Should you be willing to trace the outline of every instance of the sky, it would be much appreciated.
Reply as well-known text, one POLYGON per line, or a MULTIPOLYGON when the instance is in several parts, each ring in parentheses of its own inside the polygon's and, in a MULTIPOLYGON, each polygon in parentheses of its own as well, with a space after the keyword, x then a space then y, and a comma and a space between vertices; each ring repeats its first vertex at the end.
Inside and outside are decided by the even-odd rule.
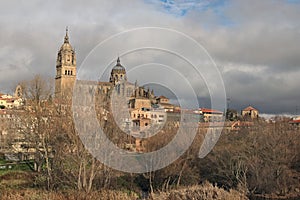
MULTIPOLYGON (((250 1, 230 0, 133 0, 128 1, 114 0, 92 0, 88 1, 72 0, 61 1, 57 0, 48 1, 36 0, 12 0, 0 2, 0 93, 10 93, 19 81, 32 78, 36 74, 40 74, 54 78, 57 52, 63 42, 66 26, 69 27, 70 42, 76 50, 78 68, 98 44, 110 37, 121 32, 143 27, 159 27, 175 30, 188 36, 201 45, 214 61, 220 73, 225 89, 229 107, 239 110, 250 105, 267 114, 300 114, 300 20, 300 0, 254 0, 250 1)), ((147 50, 124 54, 123 48, 135 42, 124 40, 104 50, 121 57, 121 62, 129 71, 138 65, 145 63, 161 63, 171 66, 178 65, 179 75, 171 75, 164 71, 157 73, 134 73, 128 74, 129 80, 133 82, 137 79, 141 84, 144 80, 158 77, 169 80, 165 83, 175 85, 183 95, 187 86, 179 81, 183 77, 190 77, 190 81, 200 101, 200 106, 207 106, 210 95, 204 79, 194 77, 186 64, 167 53, 155 50, 147 50)), ((182 52, 192 56, 192 49, 175 39, 170 43, 165 39, 171 49, 181 47, 182 52)), ((135 36, 137 41, 153 37, 147 34, 135 36)), ((102 63, 94 63, 97 68, 107 68, 113 65, 106 66, 102 63)), ((161 39, 169 37, 162 34, 161 39)))

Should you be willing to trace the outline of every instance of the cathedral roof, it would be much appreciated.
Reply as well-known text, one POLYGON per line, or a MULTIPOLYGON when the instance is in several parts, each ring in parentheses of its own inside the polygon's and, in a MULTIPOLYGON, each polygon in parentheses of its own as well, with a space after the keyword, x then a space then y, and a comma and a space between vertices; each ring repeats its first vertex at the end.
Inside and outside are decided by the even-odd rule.
POLYGON ((64 38, 64 42, 60 49, 60 51, 64 50, 68 50, 73 51, 73 49, 70 43, 69 43, 68 28, 66 28, 66 34, 64 38))
POLYGON ((121 65, 120 60, 120 59, 118 56, 117 63, 113 68, 113 70, 125 70, 125 68, 121 65))

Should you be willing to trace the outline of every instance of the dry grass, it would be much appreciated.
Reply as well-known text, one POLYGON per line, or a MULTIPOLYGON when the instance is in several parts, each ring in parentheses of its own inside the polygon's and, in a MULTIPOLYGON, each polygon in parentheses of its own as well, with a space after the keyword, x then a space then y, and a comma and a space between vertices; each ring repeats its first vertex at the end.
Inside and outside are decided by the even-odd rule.
MULTIPOLYGON (((88 193, 80 192, 72 190, 67 191, 55 192, 48 192, 48 191, 32 189, 16 190, 8 189, 10 190, 0 191, 0 200, 94 200, 98 199, 105 200, 137 200, 139 195, 133 194, 129 194, 125 192, 119 191, 105 190, 99 191, 95 191, 88 193)), ((205 183, 202 185, 194 186, 170 191, 170 192, 159 193, 153 194, 151 200, 211 200, 247 200, 248 198, 243 194, 235 190, 226 191, 213 185, 209 183, 205 183)))
POLYGON ((118 191, 102 190, 104 191, 96 191, 88 193, 74 191, 56 192, 51 192, 40 190, 31 189, 28 189, 24 190, 11 190, 1 191, 0 194, 0 200, 94 200, 98 199, 105 200, 129 200, 136 199, 138 198, 136 194, 128 194, 124 192, 118 191))
POLYGON ((202 185, 199 185, 180 189, 171 191, 166 193, 154 194, 153 196, 153 200, 206 200, 248 200, 247 196, 235 190, 225 191, 224 189, 216 187, 211 184, 207 182, 202 185))
POLYGON ((0 192, 1 190, 1 189, 10 188, 26 188, 33 184, 34 175, 31 173, 20 171, 9 171, 5 173, 4 172, 1 176, 0 174, 0 192))

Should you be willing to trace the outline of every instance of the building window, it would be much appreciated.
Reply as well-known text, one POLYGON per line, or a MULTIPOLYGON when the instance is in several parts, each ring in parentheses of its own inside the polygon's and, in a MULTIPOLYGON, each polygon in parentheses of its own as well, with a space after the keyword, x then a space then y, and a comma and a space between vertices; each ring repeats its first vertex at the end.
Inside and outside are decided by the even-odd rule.
POLYGON ((71 70, 71 75, 73 75, 72 72, 71 70))
POLYGON ((67 70, 65 70, 65 75, 67 75, 67 70))

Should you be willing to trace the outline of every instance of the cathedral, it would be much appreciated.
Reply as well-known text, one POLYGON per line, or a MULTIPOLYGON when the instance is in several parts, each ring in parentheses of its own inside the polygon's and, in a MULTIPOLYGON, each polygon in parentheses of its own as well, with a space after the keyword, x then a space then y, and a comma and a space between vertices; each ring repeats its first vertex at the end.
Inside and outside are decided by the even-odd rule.
MULTIPOLYGON (((146 127, 151 124, 163 124, 166 119, 166 112, 170 111, 174 108, 173 106, 166 97, 156 97, 151 89, 138 86, 137 81, 134 84, 128 81, 125 67, 121 63, 120 58, 118 57, 115 64, 111 70, 110 77, 107 82, 91 81, 88 80, 84 81, 80 80, 80 83, 85 82, 86 86, 91 88, 96 98, 100 98, 102 102, 109 100, 114 93, 122 96, 118 99, 124 101, 126 98, 126 103, 122 103, 129 111, 131 126, 140 127, 146 127)), ((56 101, 67 105, 71 105, 74 85, 76 80, 76 53, 70 43, 68 29, 66 29, 66 33, 64 38, 64 42, 58 52, 56 65, 55 88, 55 97, 56 101)), ((115 105, 120 105, 121 103, 117 101, 113 101, 114 105, 111 104, 110 109, 115 105)), ((122 116, 118 117, 122 119, 122 116)), ((128 117, 126 119, 128 122, 128 117)))
MULTIPOLYGON (((119 56, 116 61, 116 65, 112 68, 109 80, 108 82, 97 82, 97 93, 100 94, 110 95, 112 90, 115 89, 121 94, 127 97, 131 97, 129 108, 135 108, 147 105, 148 108, 151 104, 151 103, 155 103, 155 99, 154 92, 149 90, 150 89, 146 90, 142 87, 138 87, 137 83, 133 84, 127 81, 126 68, 122 66, 119 56), (140 103, 144 101, 137 99, 148 99, 150 103, 140 103)), ((67 99, 72 97, 73 88, 76 80, 76 54, 74 49, 71 45, 69 39, 68 29, 66 29, 66 33, 64 38, 64 42, 58 52, 57 57, 56 65, 55 88, 55 99, 67 99)))
MULTIPOLYGON (((78 92, 85 98, 89 98, 90 94, 94 94, 96 99, 96 109, 100 107, 100 113, 108 113, 113 112, 113 108, 117 109, 118 115, 117 123, 124 131, 129 132, 134 135, 143 134, 147 134, 148 131, 151 131, 150 127, 160 127, 164 125, 167 119, 167 112, 174 111, 174 106, 169 103, 169 99, 162 96, 156 97, 151 89, 138 86, 137 81, 134 84, 128 81, 125 67, 121 63, 119 56, 116 60, 116 64, 112 67, 109 80, 106 82, 83 80, 77 80, 79 84, 79 89, 88 87, 88 90, 84 89, 84 91, 89 91, 88 94, 78 92), (112 98, 115 94, 119 95, 118 98, 112 98), (124 109, 127 112, 119 112, 124 109), (98 102, 97 99, 101 99, 98 102), (108 102, 110 104, 106 106, 108 102)), ((64 41, 57 54, 55 84, 55 101, 67 107, 72 104, 73 93, 76 80, 76 54, 74 49, 70 43, 68 28, 66 31, 64 41)), ((140 139, 136 139, 136 151, 142 151, 142 142, 140 139)), ((107 120, 104 115, 104 120, 107 120)))

